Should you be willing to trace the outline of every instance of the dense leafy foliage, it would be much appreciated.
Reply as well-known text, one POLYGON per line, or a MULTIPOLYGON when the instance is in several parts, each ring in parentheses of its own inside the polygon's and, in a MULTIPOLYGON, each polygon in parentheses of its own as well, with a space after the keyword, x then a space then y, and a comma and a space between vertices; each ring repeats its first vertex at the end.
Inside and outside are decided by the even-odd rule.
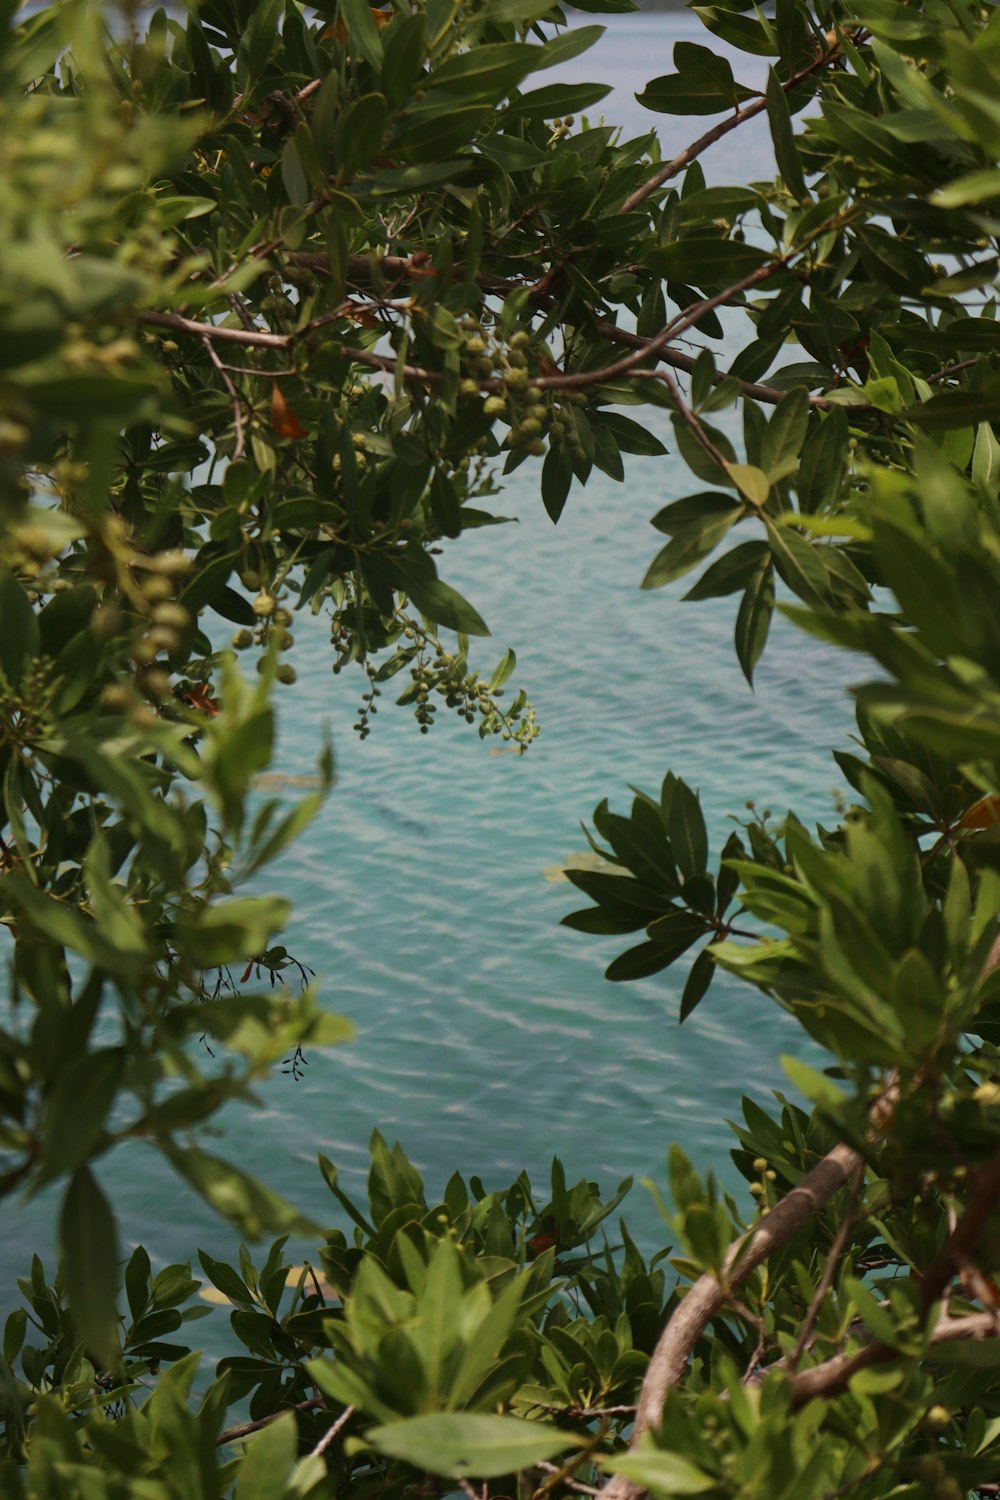
MULTIPOLYGON (((996 296, 1000 186, 1000 13, 973 0, 778 0, 770 17, 743 0, 695 7, 708 32, 768 65, 764 90, 742 83, 712 43, 684 43, 640 97, 652 112, 717 120, 666 163, 653 132, 633 142, 587 115, 608 90, 535 77, 585 51, 600 32, 545 0, 299 5, 293 0, 205 0, 183 17, 72 1, 25 16, 0 3, 0 529, 0 921, 9 933, 12 988, 0 1031, 0 1197, 60 1184, 60 1268, 35 1263, 3 1331, 0 1482, 4 1495, 144 1500, 508 1493, 912 1497, 994 1493, 1000 1466, 1000 635, 1000 327, 996 296), (502 472, 539 457, 541 501, 554 522, 594 469, 620 480, 626 454, 663 452, 634 407, 668 411, 676 449, 701 488, 659 511, 647 589, 696 573, 688 599, 734 597, 734 649, 751 682, 778 598, 797 625, 865 661, 840 822, 810 831, 793 815, 751 814, 714 856, 696 793, 669 771, 659 794, 594 813, 596 867, 567 872, 591 903, 566 921, 587 933, 643 935, 608 970, 619 981, 685 964, 682 1021, 723 967, 788 1011, 832 1058, 827 1071, 786 1063, 810 1110, 745 1100, 733 1158, 750 1191, 741 1205, 670 1150, 669 1249, 647 1261, 595 1184, 567 1185, 557 1162, 544 1198, 522 1177, 501 1192, 455 1174, 436 1203, 401 1150, 374 1138, 367 1207, 350 1202, 324 1159, 334 1229, 308 1223, 273 1190, 204 1150, 200 1130, 280 1058, 347 1039, 280 940, 287 904, 244 888, 292 844, 333 777, 325 755, 313 794, 291 809, 259 797, 282 695, 293 690, 296 612, 329 620, 333 672, 357 664, 366 682, 356 729, 367 736, 386 683, 427 733, 440 707, 525 750, 538 730, 523 690, 506 702, 513 653, 479 670, 469 652, 485 621, 438 573, 442 544, 494 523, 502 472), (153 1271, 143 1248, 123 1266, 99 1162, 119 1141, 142 1139, 250 1239, 279 1235, 268 1252, 153 1271), (699 157, 752 117, 768 120, 779 179, 708 189, 699 157), (232 1352, 201 1377, 187 1332, 209 1297, 231 1304, 232 1352), (286 1264, 289 1235, 315 1236, 314 1265, 286 1264), (720 361, 721 316, 744 333, 734 362, 720 361)), ((586 0, 585 10, 628 10, 628 0, 586 0)))

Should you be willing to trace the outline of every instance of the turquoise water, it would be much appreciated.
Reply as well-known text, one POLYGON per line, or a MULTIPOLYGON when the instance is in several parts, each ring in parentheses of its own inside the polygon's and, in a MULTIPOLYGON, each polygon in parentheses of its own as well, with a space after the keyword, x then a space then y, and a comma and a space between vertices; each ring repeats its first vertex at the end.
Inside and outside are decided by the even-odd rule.
MULTIPOLYGON (((296 627, 298 686, 279 695, 281 738, 275 770, 310 774, 327 728, 337 757, 337 783, 321 815, 266 883, 295 900, 287 947, 318 973, 323 1001, 356 1022, 357 1041, 329 1053, 312 1052, 303 1082, 279 1075, 261 1091, 262 1108, 231 1110, 211 1147, 259 1174, 321 1220, 337 1218, 314 1163, 320 1149, 360 1188, 371 1129, 401 1140, 436 1189, 456 1167, 499 1187, 523 1167, 541 1180, 553 1154, 610 1189, 627 1173, 661 1179, 668 1142, 678 1140, 701 1165, 725 1167, 740 1096, 783 1086, 778 1052, 803 1049, 796 1029, 762 997, 722 977, 683 1029, 675 1020, 684 967, 626 987, 607 984, 602 969, 624 943, 581 936, 557 925, 562 914, 584 903, 571 886, 547 881, 542 872, 585 846, 579 823, 604 795, 623 807, 630 782, 655 790, 668 766, 701 790, 716 850, 749 796, 778 811, 793 805, 803 817, 830 817, 839 777, 828 748, 846 743, 853 722, 845 687, 859 667, 778 624, 751 694, 731 652, 733 600, 684 606, 680 588, 643 595, 637 586, 660 540, 648 520, 665 502, 699 487, 675 458, 630 459, 624 486, 598 476, 573 494, 556 529, 537 499, 537 465, 520 468, 493 508, 518 517, 518 524, 472 534, 446 547, 440 573, 474 601, 494 631, 476 658, 488 670, 508 644, 518 651, 518 677, 537 707, 543 734, 525 757, 490 753, 471 728, 446 718, 422 738, 409 711, 385 705, 364 745, 351 733, 363 677, 330 675, 331 654, 322 620, 296 627)), ((100 1170, 118 1204, 128 1243, 145 1242, 157 1263, 188 1257, 196 1244, 225 1255, 237 1238, 168 1173, 153 1153, 139 1146, 118 1150, 100 1170)), ((573 65, 574 75, 641 87, 648 74, 669 70, 669 42, 695 33, 689 17, 612 18, 603 52, 573 65)), ((50 1242, 52 1199, 8 1208, 0 1229, 3 1303, 34 1247, 50 1242)), ((711 175, 747 178, 767 171, 766 152, 757 136, 728 148, 711 175)), ((630 1222, 650 1241, 660 1227, 648 1196, 638 1187, 626 1207, 630 1222)), ((632 102, 627 124, 640 129, 651 120, 632 102)))

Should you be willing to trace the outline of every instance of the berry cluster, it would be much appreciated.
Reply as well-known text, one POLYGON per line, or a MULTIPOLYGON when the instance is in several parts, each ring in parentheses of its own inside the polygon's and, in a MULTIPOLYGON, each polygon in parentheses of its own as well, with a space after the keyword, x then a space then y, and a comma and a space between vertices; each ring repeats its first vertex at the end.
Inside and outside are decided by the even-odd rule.
MULTIPOLYGON (((281 650, 289 649, 294 643, 294 637, 289 628, 293 618, 290 611, 278 603, 273 594, 262 588, 253 602, 253 611, 259 622, 253 629, 243 627, 233 634, 231 644, 238 651, 246 650, 255 645, 262 648, 272 647, 281 650)), ((285 685, 292 685, 297 679, 296 670, 288 663, 280 663, 276 670, 275 676, 277 681, 285 685)), ((264 669, 265 658, 261 657, 258 663, 258 672, 264 669)))

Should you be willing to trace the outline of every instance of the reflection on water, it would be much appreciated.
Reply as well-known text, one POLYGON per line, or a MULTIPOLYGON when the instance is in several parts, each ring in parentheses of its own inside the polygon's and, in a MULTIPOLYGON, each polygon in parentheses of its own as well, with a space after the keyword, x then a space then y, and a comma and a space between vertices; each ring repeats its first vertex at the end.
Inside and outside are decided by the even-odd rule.
MULTIPOLYGON (((299 685, 283 699, 279 757, 263 782, 269 796, 311 785, 325 727, 333 735, 338 775, 324 811, 269 880, 296 902, 288 950, 319 974, 325 1003, 354 1018, 359 1037, 338 1052, 312 1054, 303 1083, 279 1075, 261 1090, 259 1110, 231 1110, 213 1150, 229 1154, 323 1221, 339 1219, 314 1166, 317 1149, 334 1159, 351 1188, 360 1186, 372 1127, 402 1141, 438 1192, 455 1166, 500 1186, 523 1167, 543 1179, 553 1153, 610 1188, 628 1173, 661 1176, 667 1143, 678 1139, 699 1162, 723 1165, 740 1096, 781 1086, 778 1051, 799 1046, 797 1031, 764 1000, 723 977, 683 1029, 675 1019, 685 968, 623 987, 607 984, 601 972, 621 944, 583 937, 558 926, 560 916, 582 902, 571 887, 544 877, 584 843, 578 824, 606 794, 620 807, 631 783, 655 790, 668 766, 701 790, 717 849, 745 800, 827 816, 838 777, 826 747, 846 741, 852 718, 843 690, 853 663, 778 625, 751 695, 732 656, 733 601, 683 606, 676 590, 640 594, 638 584, 658 542, 648 517, 692 486, 682 465, 671 458, 629 460, 625 485, 598 476, 572 494, 559 528, 552 528, 537 497, 538 465, 525 464, 507 485, 501 508, 520 524, 475 532, 445 550, 441 574, 475 601, 494 631, 475 658, 486 669, 511 644, 519 656, 517 679, 537 704, 543 734, 525 757, 492 754, 466 726, 444 720, 424 739, 406 708, 383 712, 363 746, 350 730, 364 681, 330 673, 331 652, 320 621, 296 627, 299 685)), ((196 1244, 223 1255, 235 1240, 145 1146, 117 1150, 100 1170, 117 1199, 129 1243, 144 1240, 157 1262, 187 1257, 196 1244)), ((698 29, 689 16, 612 17, 600 50, 562 73, 615 82, 616 96, 601 107, 633 132, 657 125, 667 150, 683 144, 681 122, 642 111, 630 94, 670 66, 671 42, 698 29)), ((0 1231, 4 1287, 51 1236, 52 1195, 7 1214, 0 1231)), ((757 176, 768 170, 762 136, 737 133, 705 163, 710 179, 757 176)), ((627 1212, 645 1238, 659 1231, 650 1200, 637 1188, 627 1212)), ((737 75, 754 84, 753 61, 737 75)))

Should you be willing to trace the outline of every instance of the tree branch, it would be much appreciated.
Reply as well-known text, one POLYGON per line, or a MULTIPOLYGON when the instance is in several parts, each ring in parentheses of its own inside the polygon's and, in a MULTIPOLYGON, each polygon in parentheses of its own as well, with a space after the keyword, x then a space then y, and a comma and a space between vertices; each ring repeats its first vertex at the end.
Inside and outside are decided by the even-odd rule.
POLYGON ((807 1311, 795 1346, 787 1361, 789 1370, 794 1372, 810 1340, 814 1326, 824 1299, 836 1273, 837 1266, 855 1223, 855 1211, 863 1180, 863 1168, 860 1162, 852 1175, 850 1204, 842 1219, 826 1259, 811 1302, 807 1311))
POLYGON ((242 400, 233 383, 228 370, 215 351, 210 339, 203 337, 203 342, 210 360, 219 373, 231 400, 234 416, 235 435, 236 439, 232 459, 236 463, 243 457, 245 449, 245 438, 242 414, 242 400))
MULTIPOLYGON (((790 1241, 821 1209, 862 1163, 861 1155, 845 1144, 838 1144, 758 1223, 728 1249, 720 1276, 708 1272, 693 1284, 663 1330, 650 1361, 643 1383, 630 1447, 634 1448, 644 1433, 660 1422, 668 1391, 679 1384, 698 1340, 711 1319, 723 1308, 733 1291, 760 1264, 790 1241)), ((638 1500, 644 1488, 618 1474, 603 1491, 608 1500, 638 1500)))
MULTIPOLYGON (((767 110, 766 97, 762 96, 711 128, 660 168, 639 188, 626 199, 620 211, 625 214, 635 208, 659 188, 681 172, 716 142, 747 121, 767 110)), ((841 57, 842 49, 838 39, 807 66, 781 85, 783 91, 787 94, 808 78, 841 57)))
POLYGON ((316 1443, 309 1456, 314 1457, 321 1455, 347 1424, 355 1413, 356 1409, 353 1405, 349 1405, 342 1412, 327 1431, 316 1443))
POLYGON ((287 1410, 306 1411, 325 1407, 325 1397, 312 1397, 281 1411, 275 1412, 254 1421, 223 1431, 216 1440, 216 1446, 223 1446, 255 1433, 277 1420, 287 1410))
MULTIPOLYGON (((660 357, 670 341, 692 327, 708 312, 731 301, 749 288, 760 284, 785 267, 794 250, 761 266, 744 278, 710 297, 702 298, 669 321, 659 333, 621 359, 596 369, 565 374, 534 376, 527 383, 533 389, 578 390, 632 373, 650 374, 637 368, 647 360, 660 357)), ((340 313, 325 314, 292 333, 279 334, 244 328, 237 329, 190 319, 181 314, 143 310, 137 315, 142 323, 206 340, 283 352, 290 350, 296 341, 339 319, 340 313)), ((396 358, 344 345, 339 349, 345 359, 388 373, 396 371, 396 358)), ((440 374, 418 366, 403 365, 404 378, 428 385, 440 383, 440 374)), ((503 384, 501 378, 494 377, 477 382, 483 392, 501 391, 503 384)))
MULTIPOLYGON (((831 1399, 845 1392, 852 1377, 861 1370, 902 1357, 899 1349, 880 1340, 873 1340, 852 1355, 842 1354, 793 1376, 790 1381, 793 1408, 799 1409, 812 1399, 831 1399)), ((994 1332, 994 1322, 990 1312, 955 1318, 941 1317, 931 1336, 931 1344, 970 1338, 981 1339, 994 1332)))

